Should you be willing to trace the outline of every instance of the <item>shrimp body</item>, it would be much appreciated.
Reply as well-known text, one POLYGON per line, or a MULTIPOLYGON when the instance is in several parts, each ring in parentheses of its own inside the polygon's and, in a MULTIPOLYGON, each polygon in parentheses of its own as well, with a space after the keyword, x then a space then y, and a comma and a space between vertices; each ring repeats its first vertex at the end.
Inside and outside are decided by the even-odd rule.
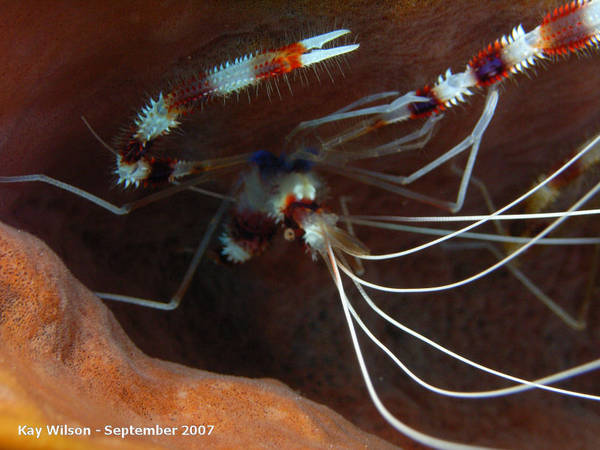
POLYGON ((324 254, 327 242, 333 238, 340 248, 359 248, 362 253, 368 253, 365 246, 352 236, 337 227, 338 217, 322 204, 323 181, 311 170, 314 163, 300 159, 289 158, 285 154, 278 157, 267 151, 257 151, 250 156, 251 169, 242 176, 242 187, 237 196, 236 206, 231 219, 220 238, 223 247, 221 253, 229 262, 242 263, 265 251, 277 228, 284 228, 284 236, 288 241, 301 240, 314 259, 318 253, 324 254))

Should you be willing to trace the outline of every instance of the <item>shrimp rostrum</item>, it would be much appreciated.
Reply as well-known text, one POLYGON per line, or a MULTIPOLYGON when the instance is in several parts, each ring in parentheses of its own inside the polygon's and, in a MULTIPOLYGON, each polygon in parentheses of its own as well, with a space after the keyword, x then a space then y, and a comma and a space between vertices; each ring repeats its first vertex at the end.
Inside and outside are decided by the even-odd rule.
POLYGON ((548 15, 539 27, 528 33, 520 26, 475 56, 462 73, 446 72, 435 84, 398 97, 398 92, 385 92, 365 97, 332 114, 299 124, 283 144, 287 151, 279 155, 264 150, 198 161, 184 161, 153 154, 154 144, 180 125, 180 117, 215 97, 225 96, 265 80, 356 50, 358 44, 323 49, 324 45, 348 32, 340 30, 309 38, 279 49, 246 56, 199 75, 152 99, 139 113, 116 148, 104 144, 116 157, 115 175, 124 187, 144 187, 167 183, 171 186, 120 208, 78 188, 43 175, 0 176, 0 183, 41 181, 76 194, 116 214, 123 214, 187 189, 221 198, 221 203, 202 238, 175 295, 166 302, 101 292, 99 297, 159 309, 173 310, 179 305, 200 262, 222 221, 218 242, 220 258, 231 264, 247 262, 265 252, 279 232, 289 242, 299 241, 314 259, 322 259, 336 286, 362 376, 373 404, 391 426, 418 442, 436 448, 464 448, 470 446, 432 436, 404 423, 396 412, 382 401, 356 326, 362 330, 370 349, 379 349, 392 364, 420 386, 438 395, 462 399, 483 399, 517 394, 532 390, 593 401, 600 400, 598 395, 555 386, 559 382, 600 368, 600 359, 571 365, 568 369, 533 379, 510 374, 475 361, 452 350, 408 326, 375 302, 379 291, 393 296, 393 301, 402 302, 402 295, 453 291, 476 282, 505 268, 563 321, 577 330, 583 323, 566 312, 527 278, 515 260, 534 246, 599 246, 600 238, 580 236, 555 237, 553 233, 574 216, 595 216, 599 211, 585 208, 600 188, 598 183, 561 211, 545 213, 550 201, 537 200, 550 190, 564 187, 577 166, 580 173, 595 163, 600 153, 600 135, 584 144, 568 160, 516 198, 497 209, 481 183, 471 175, 485 131, 492 120, 499 97, 496 83, 535 64, 539 60, 595 46, 600 28, 600 2, 578 0, 548 15), (478 185, 488 209, 477 215, 441 217, 350 216, 345 199, 337 215, 327 199, 326 178, 333 174, 457 213, 462 207, 469 184, 478 185), (478 244, 477 249, 492 253, 496 261, 455 281, 428 286, 410 287, 396 285, 390 286, 368 280, 372 268, 387 261, 403 261, 434 248, 451 245, 458 241, 478 244), (425 147, 444 111, 482 87, 489 88, 483 112, 470 135, 446 153, 408 176, 371 171, 349 164, 354 161, 383 157, 407 150, 425 147), (390 339, 380 339, 363 313, 367 310, 377 321, 470 368, 506 381, 510 384, 483 390, 448 389, 411 369, 411 361, 402 358, 390 339), (456 201, 448 202, 402 187, 430 172, 470 148, 469 158, 462 174, 456 201), (432 234, 438 235, 413 246, 374 255, 352 225, 374 229, 378 232, 432 234), (420 129, 386 144, 347 150, 351 143, 369 136, 372 131, 399 121, 425 119, 420 129), (240 176, 229 193, 215 193, 196 187, 214 175, 237 170, 240 176), (533 228, 517 236, 506 233, 500 225, 505 221, 527 222, 540 219, 550 220, 543 228, 533 228), (467 225, 451 229, 427 228, 399 223, 404 222, 463 222, 467 225), (355 120, 359 123, 327 136, 319 131, 325 125, 355 120), (534 205, 520 213, 512 213, 513 208, 526 204, 534 205), (495 226, 495 233, 479 232, 485 226, 495 226), (498 250, 493 244, 500 242, 509 250, 498 250), (228 208, 232 210, 227 219, 223 219, 228 208), (389 103, 380 104, 391 97, 397 97, 389 103))

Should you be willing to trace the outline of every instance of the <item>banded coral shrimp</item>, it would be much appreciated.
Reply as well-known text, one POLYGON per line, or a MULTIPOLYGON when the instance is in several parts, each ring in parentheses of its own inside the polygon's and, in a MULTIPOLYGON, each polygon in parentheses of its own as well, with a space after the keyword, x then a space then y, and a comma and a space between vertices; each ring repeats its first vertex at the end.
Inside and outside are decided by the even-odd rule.
MULTIPOLYGON (((338 171, 341 166, 348 160, 352 160, 352 155, 357 155, 359 160, 371 157, 378 157, 377 162, 390 149, 387 143, 381 146, 373 145, 374 139, 369 138, 366 146, 354 153, 346 149, 336 148, 364 135, 369 136, 373 131, 396 120, 398 111, 405 107, 406 113, 400 113, 400 120, 405 120, 414 116, 420 116, 423 111, 427 111, 444 106, 449 107, 451 98, 453 103, 456 95, 462 102, 462 96, 470 92, 459 89, 454 92, 464 92, 460 94, 454 93, 445 98, 444 93, 452 91, 456 85, 471 85, 471 81, 465 81, 469 78, 480 80, 482 85, 493 84, 487 81, 487 70, 493 71, 494 78, 500 79, 503 71, 511 72, 514 66, 515 72, 521 71, 521 66, 532 65, 535 53, 528 54, 526 49, 527 41, 533 41, 538 39, 534 32, 526 34, 519 26, 507 40, 503 38, 472 59, 464 74, 452 75, 450 71, 438 79, 438 84, 430 91, 426 88, 422 90, 417 90, 414 94, 400 97, 395 94, 386 94, 364 97, 368 101, 354 103, 338 112, 320 119, 305 122, 296 129, 301 133, 314 128, 320 129, 326 124, 339 122, 354 117, 369 117, 360 122, 354 127, 346 127, 343 131, 334 132, 332 137, 320 138, 323 148, 323 156, 325 164, 331 163, 331 159, 336 158, 340 161, 332 164, 334 171, 338 171), (524 55, 521 60, 516 59, 512 67, 507 61, 514 57, 513 52, 501 60, 493 56, 497 50, 499 55, 501 46, 514 49, 511 51, 524 55), (370 106, 386 97, 398 98, 393 103, 389 103, 382 109, 370 106), (500 70, 496 69, 496 64, 507 66, 500 70), (415 94, 426 98, 414 98, 415 94), (327 158, 333 152, 333 158, 327 158), (397 107, 397 102, 404 106, 397 107)), ((551 35, 567 35, 579 26, 590 26, 587 36, 581 35, 574 36, 569 43, 562 42, 558 45, 550 44, 544 55, 546 57, 578 51, 585 47, 593 47, 597 46, 598 30, 598 17, 597 4, 593 2, 573 2, 556 10, 545 18, 542 26, 536 29, 542 36, 546 34, 551 35), (566 21, 576 22, 565 25, 561 23, 566 21)), ((376 173, 390 173, 387 171, 381 172, 381 168, 373 172, 360 168, 347 170, 344 175, 393 191, 403 190, 402 195, 412 199, 416 199, 439 206, 443 206, 454 212, 462 208, 464 198, 476 149, 479 145, 481 137, 491 118, 495 109, 498 96, 497 90, 493 89, 488 95, 483 113, 474 129, 475 139, 463 147, 459 145, 455 149, 467 150, 472 145, 474 149, 468 160, 467 167, 462 173, 461 186, 455 202, 445 202, 431 196, 425 196, 421 193, 407 192, 403 187, 395 188, 405 183, 392 180, 391 175, 380 176, 376 173)), ((420 287, 392 288, 388 288, 389 284, 385 283, 372 284, 355 277, 349 269, 342 267, 340 260, 334 261, 336 257, 330 254, 331 263, 334 267, 339 265, 347 275, 363 284, 363 288, 369 287, 388 292, 408 293, 425 292, 434 292, 459 285, 451 282, 446 285, 433 282, 433 288, 424 289, 420 287)), ((421 442, 434 446, 451 446, 447 441, 437 441, 421 435, 413 434, 411 430, 404 428, 403 424, 396 422, 392 414, 380 404, 379 409, 399 429, 404 429, 410 435, 421 442)), ((435 168, 439 166, 426 163, 414 169, 405 170, 407 175, 411 173, 418 174, 414 177, 409 177, 405 181, 417 180, 420 176, 429 173, 421 168, 435 168)), ((346 300, 340 276, 336 271, 337 282, 343 302, 346 300)), ((597 136, 592 143, 582 147, 582 153, 597 147, 597 136)), ((362 362, 365 379, 372 393, 374 391, 367 373, 367 367, 362 362)), ((597 186, 580 200, 586 201, 597 193, 597 186)), ((575 328, 581 328, 581 322, 577 323, 570 318, 562 317, 575 328)), ((400 153, 404 149, 398 149, 400 141, 395 139, 392 151, 400 153)), ((410 251, 400 251, 384 258, 404 256, 410 251)), ((448 151, 435 161, 442 161, 446 156, 450 156, 453 151, 448 151)), ((592 265, 592 284, 597 268, 595 261, 592 265)), ((409 138, 406 151, 417 139, 409 138)), ((426 124, 434 124, 433 119, 429 118, 421 130, 425 130, 426 124)), ((571 167, 571 173, 566 178, 572 177, 573 173, 581 170, 571 167)), ((388 163, 387 168, 399 166, 388 163)), ((439 119, 440 115, 432 115, 435 120, 439 119)), ((345 311, 350 323, 349 310, 345 311)), ((387 318, 388 323, 393 324, 393 320, 387 318)), ((355 315, 356 324, 361 323, 355 315)), ((425 141, 428 142, 430 136, 426 135, 425 141)), ((556 171, 553 175, 561 179, 556 171)), ((421 139, 424 134, 419 134, 417 138, 421 139)), ((358 344, 355 340, 355 348, 359 349, 358 344)), ((593 295, 589 288, 587 295, 593 295)), ((515 256, 525 248, 515 252, 515 256)), ((379 400, 373 395, 376 404, 379 400)), ((557 182, 560 186, 565 180, 557 182)), ((365 295, 358 285, 363 297, 365 295)), ((488 269, 481 274, 489 273, 488 269)), ((587 305, 588 297, 583 304, 587 305)), ((361 257, 367 259, 376 257, 361 257)), ((596 161, 598 156, 593 156, 596 161)), ((471 278, 467 276, 466 281, 471 278)), ((493 264, 490 269, 494 268, 493 264)))
MULTIPOLYGON (((360 410, 357 405, 369 405, 369 399, 363 396, 361 400, 360 394, 352 394, 348 391, 347 385, 354 380, 360 385, 359 390, 363 393, 362 380, 355 374, 355 359, 349 348, 345 350, 347 344, 344 320, 339 316, 339 302, 335 299, 336 294, 326 273, 315 274, 314 265, 309 258, 306 258, 302 250, 290 248, 290 246, 275 246, 270 253, 265 254, 265 259, 258 259, 253 265, 235 269, 229 272, 229 275, 216 275, 227 271, 212 269, 210 264, 203 266, 204 274, 207 279, 221 276, 221 286, 217 289, 221 292, 229 292, 230 302, 226 305, 220 300, 217 308, 234 309, 231 302, 236 303, 241 291, 250 286, 257 290, 263 290, 271 293, 265 297, 276 297, 279 301, 264 309, 261 309, 265 304, 261 298, 264 297, 259 292, 255 298, 248 300, 248 297, 244 297, 244 307, 249 308, 247 304, 251 304, 251 308, 225 317, 229 317, 228 327, 229 332, 226 330, 221 334, 210 334, 208 322, 213 321, 212 318, 204 318, 210 316, 210 312, 198 306, 194 314, 189 309, 185 314, 194 315, 194 323, 186 322, 202 331, 194 335, 198 338, 188 340, 190 338, 181 337, 181 326, 171 325, 164 326, 165 330, 158 329, 168 321, 163 315, 141 312, 137 309, 131 314, 135 314, 136 319, 145 315, 151 317, 150 333, 145 349, 152 354, 161 355, 156 346, 161 345, 165 350, 163 350, 166 357, 174 356, 179 352, 175 359, 182 360, 192 352, 191 347, 196 347, 198 341, 235 339, 237 341, 226 348, 226 352, 209 349, 208 352, 218 353, 215 359, 218 361, 204 365, 204 367, 219 369, 230 372, 230 370, 237 370, 237 373, 250 375, 264 375, 258 367, 269 363, 270 358, 277 360, 276 366, 278 367, 268 374, 282 378, 290 365, 295 365, 301 373, 309 371, 306 367, 320 363, 319 374, 312 376, 317 378, 312 383, 296 381, 296 384, 303 392, 309 391, 309 384, 319 385, 319 376, 326 386, 313 397, 318 399, 331 396, 332 388, 339 385, 343 391, 339 400, 334 401, 336 407, 345 406, 348 410, 355 410, 345 415, 354 417, 360 423, 366 423, 365 415, 377 415, 369 412, 363 413, 367 409, 370 411, 370 406, 361 406, 360 410), (222 359, 222 354, 231 351, 238 352, 250 351, 258 339, 243 333, 256 333, 256 335, 275 335, 275 340, 286 344, 280 346, 285 348, 278 348, 278 343, 271 346, 268 351, 257 358, 257 366, 249 367, 248 366, 237 367, 237 369, 232 369, 219 359, 222 359), (269 273, 270 268, 281 264, 281 261, 293 261, 296 270, 292 272, 311 275, 313 283, 308 283, 308 280, 298 280, 298 275, 278 273, 276 276, 269 273), (327 345, 336 346, 344 338, 341 347, 336 347, 328 356, 315 356, 316 349, 307 349, 306 342, 314 342, 322 346, 324 341, 332 342, 327 345), (277 322, 281 322, 281 317, 286 317, 286 326, 276 326, 268 332, 262 332, 263 320, 267 314, 278 317, 277 322), (344 374, 332 377, 328 373, 328 367, 335 358, 336 363, 344 367, 344 374), (253 321, 260 324, 251 329, 251 332, 242 332, 240 322, 246 325, 253 321), (315 334, 318 332, 312 328, 326 328, 327 333, 331 333, 325 338, 321 335, 315 339, 315 334), (308 303, 309 310, 302 313, 296 311, 302 303, 308 303), (319 317, 320 311, 328 311, 325 319, 319 317), (231 278, 236 278, 237 286, 232 287, 231 278), (166 335, 176 336, 179 335, 179 338, 162 341, 169 338, 166 335), (314 286, 308 284, 315 284, 319 286, 318 292, 314 293, 314 286), (291 298, 283 304, 280 299, 283 298, 291 298), (331 311, 325 309, 326 306, 331 305, 331 311), (292 298, 301 299, 302 301, 292 301, 292 298), (227 291, 227 289, 234 289, 233 291, 227 291), (170 342, 170 344, 165 344, 164 342, 170 342), (303 314, 308 317, 302 317, 303 314)), ((509 87, 502 98, 505 113, 499 110, 494 119, 495 130, 507 129, 511 120, 516 120, 513 113, 512 115, 505 111, 513 112, 518 109, 517 106, 521 106, 529 115, 533 111, 537 113, 533 115, 534 119, 531 120, 539 130, 557 129, 556 133, 537 133, 536 140, 541 135, 544 139, 542 144, 538 140, 537 145, 518 135, 512 138, 516 141, 503 137, 501 131, 493 132, 494 128, 488 130, 488 134, 486 134, 486 149, 477 165, 482 168, 483 173, 489 174, 490 170, 485 170, 486 167, 494 166, 497 160, 485 160, 485 158, 506 158, 510 151, 527 151, 521 149, 531 149, 531 153, 539 154, 539 146, 556 141, 558 138, 563 145, 560 145, 561 149, 567 154, 581 143, 581 129, 592 129, 594 115, 588 112, 592 109, 589 92, 578 92, 573 95, 579 98, 572 97, 569 101, 579 105, 578 113, 581 114, 587 110, 588 114, 584 120, 574 114, 569 117, 570 122, 568 127, 563 121, 553 121, 542 114, 544 108, 536 107, 533 98, 523 99, 522 89, 534 92, 535 89, 539 89, 540 92, 548 92, 550 90, 549 86, 561 85, 558 80, 571 79, 564 69, 552 67, 548 74, 543 73, 528 85, 527 81, 522 81, 520 87, 509 87), (564 130, 570 129, 570 133, 576 133, 576 137, 569 137, 569 132, 564 130), (511 90, 520 92, 511 98, 511 90), (556 74, 563 70, 562 74, 556 74)), ((497 330, 501 335, 496 345, 499 348, 505 348, 506 343, 502 336, 502 329, 493 319, 500 317, 505 325, 507 318, 501 312, 485 309, 474 301, 466 307, 464 303, 459 311, 457 301, 446 303, 444 298, 436 297, 440 303, 445 303, 443 307, 436 301, 428 305, 428 314, 423 317, 423 299, 419 297, 414 301, 409 298, 403 299, 403 311, 400 312, 407 321, 419 320, 419 317, 424 321, 419 329, 427 330, 428 328, 434 334, 446 332, 446 335, 441 337, 442 342, 451 342, 453 348, 475 347, 481 351, 486 351, 474 344, 462 346, 451 339, 460 331, 464 336, 469 336, 469 333, 480 333, 475 335, 480 338, 483 333, 487 343, 490 343, 492 337, 491 329, 497 330), (486 315, 491 324, 487 327, 478 324, 472 325, 469 319, 479 314, 486 315), (443 331, 433 331, 443 322, 443 331), (442 311, 436 310, 436 308, 442 308, 442 311)), ((478 405, 474 412, 465 412, 465 428, 460 428, 461 424, 457 424, 454 418, 436 418, 436 411, 450 410, 457 415, 462 408, 467 408, 462 402, 440 400, 439 403, 431 403, 421 397, 427 397, 420 388, 413 390, 410 384, 402 385, 402 392, 399 391, 396 382, 403 383, 395 378, 386 390, 388 396, 396 396, 396 400, 392 400, 397 407, 396 411, 402 411, 407 404, 416 404, 419 405, 417 410, 413 413, 408 412, 406 415, 401 412, 398 413, 403 419, 407 417, 410 421, 412 417, 413 423, 418 424, 421 421, 431 421, 431 425, 424 425, 430 433, 448 437, 454 432, 457 435, 456 440, 471 440, 471 438, 464 436, 471 434, 480 437, 486 434, 485 421, 487 418, 489 428, 490 417, 498 417, 496 408, 502 407, 505 403, 491 403, 482 409, 478 405), (469 431, 469 424, 473 414, 479 414, 480 422, 477 430, 469 431), (485 408, 489 408, 486 416, 485 408)), ((196 223, 185 226, 186 220, 180 221, 161 219, 161 212, 168 208, 166 215, 176 217, 177 211, 187 205, 190 201, 197 201, 195 196, 185 197, 182 200, 173 200, 182 203, 174 203, 170 205, 161 205, 155 209, 150 209, 135 225, 123 225, 124 222, 119 221, 117 227, 122 228, 123 235, 116 237, 117 242, 126 244, 120 244, 118 250, 127 254, 134 250, 142 252, 136 255, 135 260, 145 260, 147 264, 141 269, 154 273, 158 271, 150 269, 149 264, 155 264, 155 259, 163 260, 164 256, 156 256, 160 247, 154 246, 149 241, 161 241, 161 233, 170 234, 170 236, 178 235, 169 233, 165 229, 177 227, 178 232, 195 236, 203 226, 196 223), (135 246, 135 230, 146 230, 145 235, 152 239, 143 240, 142 245, 135 246), (157 229, 144 228, 147 224, 158 221, 157 229)), ((481 45, 473 46, 472 40, 473 34, 457 36, 462 39, 461 43, 451 47, 443 57, 438 57, 428 70, 421 61, 417 61, 414 67, 389 69, 388 79, 385 81, 386 86, 398 87, 398 74, 410 73, 413 77, 418 76, 424 79, 406 81, 406 91, 422 84, 421 82, 430 79, 440 71, 440 59, 444 61, 444 67, 448 64, 460 64, 474 52, 474 47, 479 48, 481 45), (465 51, 459 55, 454 53, 461 47, 465 51)), ((479 15, 481 21, 476 26, 470 25, 472 30, 481 33, 481 29, 485 29, 486 35, 477 34, 481 38, 482 45, 506 31, 507 28, 521 21, 525 23, 524 16, 531 18, 531 24, 537 22, 546 8, 540 8, 538 11, 532 11, 531 4, 523 5, 521 10, 512 10, 511 13, 504 16, 494 18, 498 31, 490 32, 489 20, 490 18, 489 9, 491 7, 483 2, 478 10, 475 4, 469 5, 473 11, 472 20, 479 15)), ((376 61, 377 49, 384 48, 377 41, 367 53, 371 58, 358 63, 358 66, 347 73, 351 85, 359 86, 365 96, 368 94, 382 89, 379 85, 375 86, 371 71, 365 70, 365 67, 373 67, 376 61)), ((396 10, 394 17, 398 20, 394 22, 394 29, 402 25, 408 36, 418 36, 425 29, 431 29, 435 31, 435 35, 452 36, 452 29, 457 26, 454 24, 452 29, 445 28, 437 22, 435 27, 428 27, 427 24, 436 21, 430 17, 429 22, 425 21, 426 18, 418 16, 412 25, 403 21, 396 10)), ((547 160, 547 157, 537 156, 536 164, 528 168, 531 169, 529 174, 520 178, 515 174, 512 182, 519 187, 508 193, 512 196, 518 192, 521 192, 536 176, 553 165, 544 166, 544 169, 540 170, 540 160, 547 160)), ((307 108, 302 115, 307 119, 317 117, 329 111, 324 111, 321 104, 319 111, 310 111, 310 103, 322 102, 323 96, 327 96, 330 88, 322 85, 314 97, 303 99, 304 107, 307 108)), ((270 131, 280 127, 275 118, 279 114, 276 106, 264 106, 259 99, 252 104, 255 108, 257 104, 266 110, 261 112, 260 120, 264 120, 269 125, 263 127, 270 131)), ((439 361, 420 356, 418 349, 408 355, 407 359, 412 360, 415 365, 425 364, 434 374, 448 368, 439 361)), ((443 276, 442 268, 433 272, 430 267, 436 265, 436 261, 447 264, 447 258, 431 259, 427 263, 420 263, 428 270, 424 271, 424 275, 413 274, 415 284, 430 284, 426 279, 416 279, 417 276, 430 276, 441 280, 443 276)), ((508 410, 515 414, 515 410, 535 410, 540 403, 534 403, 538 397, 546 398, 546 395, 527 394, 526 398, 535 397, 531 404, 524 404, 522 399, 508 400, 508 410)), ((371 200, 367 205, 369 208, 385 208, 388 210, 397 210, 398 197, 378 197, 376 200, 371 200)), ((499 296, 498 302, 494 302, 491 296, 485 306, 492 309, 492 303, 502 303, 503 299, 510 297, 510 286, 499 286, 497 284, 491 284, 488 290, 495 291, 494 294, 499 296)), ((503 362, 512 361, 517 366, 515 370, 527 371, 527 363, 520 358, 511 358, 510 356, 515 354, 507 348, 506 353, 498 354, 498 365, 502 365, 503 362)), ((572 354, 572 352, 581 352, 585 350, 587 344, 578 347, 569 345, 574 341, 581 344, 584 338, 569 339, 563 345, 570 348, 561 348, 566 354, 572 354), (574 350, 574 348, 579 348, 579 350, 574 350)), ((556 421, 552 421, 552 428, 562 428, 562 433, 554 431, 564 438, 565 435, 570 436, 566 426, 579 418, 577 416, 569 416, 563 421, 564 428, 556 421)), ((191 295, 204 298, 215 288, 211 287, 210 283, 200 283, 191 295)), ((499 198, 496 191, 501 192, 509 181, 506 180, 503 183, 493 179, 487 178, 488 185, 496 186, 497 189, 493 193, 497 204, 502 204, 503 198, 499 198)), ((590 60, 579 62, 569 60, 567 67, 582 67, 576 78, 584 79, 584 74, 589 68, 590 60)), ((527 433, 522 428, 519 428, 518 420, 506 419, 505 429, 512 430, 521 437, 527 433)), ((533 305, 535 300, 523 302, 524 304, 518 305, 524 309, 521 314, 527 316, 527 311, 532 311, 529 307, 547 319, 546 312, 541 308, 538 310, 533 305)), ((171 273, 174 279, 178 278, 184 269, 184 263, 171 264, 169 268, 159 267, 171 273)), ((108 231, 107 228, 91 234, 93 240, 101 237, 103 244, 114 235, 115 231, 108 231)), ((516 446, 515 441, 503 441, 503 436, 490 436, 487 441, 495 445, 516 446)), ((354 199, 349 205, 351 212, 356 213, 356 210, 362 210, 361 193, 353 193, 354 199)), ((247 123, 259 119, 252 118, 252 113, 248 109, 240 122, 253 130, 261 130, 261 126, 254 126, 247 123)), ((71 137, 67 141, 72 142, 88 142, 89 147, 98 145, 83 133, 71 137)), ((229 122, 228 124, 235 128, 236 112, 227 107, 227 113, 232 115, 232 119, 225 119, 225 113, 220 117, 215 117, 215 121, 229 122)), ((445 17, 455 23, 460 20, 458 10, 452 10, 452 6, 447 6, 445 17)), ((273 137, 273 146, 276 147, 283 141, 283 137, 291 127, 282 126, 281 136, 273 137)), ((548 438, 542 434, 548 430, 540 431, 540 428, 537 428, 537 433, 534 431, 531 439, 538 439, 537 442, 544 442, 548 438)), ((397 373, 397 368, 386 365, 385 361, 378 361, 377 356, 372 359, 383 364, 383 373, 397 373)), ((105 290, 122 291, 118 282, 113 280, 112 290, 109 285, 110 281, 106 283, 100 283, 105 290)), ((352 192, 351 185, 341 183, 331 187, 342 192, 352 192)), ((127 327, 135 335, 140 333, 139 328, 136 330, 133 319, 130 316, 130 325, 127 327)), ((105 260, 116 264, 116 250, 107 256, 105 260)), ((101 134, 109 134, 113 125, 100 126, 101 134)), ((85 281, 90 285, 104 280, 92 276, 85 281)), ((536 370, 529 378, 551 372, 552 370, 536 370)), ((430 41, 420 54, 431 56, 430 41)), ((531 339, 526 343, 529 352, 534 352, 534 339, 531 339)), ((89 155, 85 155, 84 162, 76 167, 83 168, 89 166, 89 155)), ((368 243, 374 248, 377 246, 376 236, 368 238, 368 243)), ((373 35, 376 35, 375 30, 364 25, 360 33, 373 32, 373 35)), ((266 142, 258 140, 254 147, 249 144, 252 149, 267 145, 266 142)), ((342 99, 338 97, 339 108, 353 99, 342 99)), ((407 45, 406 48, 413 53, 419 44, 407 45)), ((71 202, 67 199, 70 196, 58 197, 62 206, 64 202, 71 202)), ((99 176, 104 187, 106 184, 106 177, 104 173, 99 176)), ((383 19, 386 16, 383 13, 375 23, 385 23, 383 19)), ((522 322, 517 320, 512 324, 517 330, 522 322)), ((401 53, 403 46, 398 46, 392 51, 401 53)), ((97 128, 97 118, 88 116, 97 128)), ((192 364, 203 365, 203 361, 195 359, 192 364)), ((154 291, 140 294, 149 297, 154 295, 154 291)), ((79 255, 89 254, 89 251, 72 252, 79 255)), ((585 433, 585 428, 583 426, 576 427, 579 432, 585 433)), ((103 261, 94 258, 94 266, 97 266, 103 261)), ((551 414, 553 403, 544 412, 551 414)), ((136 264, 132 255, 127 263, 136 264)), ((295 98, 298 98, 298 88, 294 86, 295 98)), ((166 289, 164 295, 167 296, 171 293, 171 289, 166 289)), ((558 88, 554 98, 555 100, 560 97, 558 88)), ((408 57, 398 58, 398 61, 407 61, 408 57)), ((114 275, 117 280, 122 278, 123 274, 114 275)), ((483 359, 492 358, 493 355, 483 355, 483 359)), ((470 114, 467 108, 459 113, 470 114)), ((133 279, 135 274, 130 273, 126 276, 133 279)), ((202 305, 209 308, 209 300, 202 305)), ((525 319, 517 315, 511 319, 525 319)), ((456 300, 459 294, 454 294, 454 297, 449 298, 456 300)), ((501 429, 503 424, 493 424, 501 429)), ((415 214, 419 214, 419 207, 416 207, 415 214)), ((562 409, 558 408, 558 415, 562 414, 562 409)), ((383 383, 387 383, 390 380, 384 378, 383 383)), ((529 421, 525 427, 533 426, 529 421)), ((92 216, 97 218, 96 213, 91 212, 92 216)), ((453 251, 452 258, 458 258, 453 251)), ((212 213, 214 211, 212 203, 210 208, 212 213)), ((469 128, 464 124, 462 130, 469 128)), ((585 419, 588 426, 590 418, 585 419)), ((584 85, 587 89, 591 89, 589 85, 584 85)), ((462 116, 458 120, 467 120, 462 116)), ((289 119, 290 123, 298 119, 289 119)), ((97 176, 97 170, 91 173, 97 176)), ((454 177, 452 186, 456 186, 454 177)), ((521 289, 513 285, 512 289, 521 289)), ((590 336, 587 336, 586 342, 589 342, 590 336)), ((136 96, 133 101, 140 101, 136 96)), ((64 215, 65 213, 63 208, 60 213, 64 215)), ((535 360, 528 364, 535 365, 535 360)), ((123 103, 121 99, 115 103, 123 103)), ((26 171, 18 171, 18 173, 26 173, 26 171)), ((465 258, 468 260, 471 257, 467 255, 465 258)), ((387 53, 389 46, 385 46, 387 53)), ((392 436, 391 432, 384 432, 392 436)), ((73 183, 81 186, 82 183, 73 183)), ((424 17, 426 12, 421 12, 424 17)), ((434 152, 435 148, 428 151, 434 152)), ((511 284, 507 279, 506 284, 511 284)), ((546 345, 543 341, 540 345, 546 345)), ((557 403, 562 400, 554 400, 557 403)), ((530 366, 532 372, 535 370, 530 366)), ((331 96, 328 99, 336 98, 331 96)), ((194 304, 188 301, 187 304, 194 304)), ((452 120, 452 116, 447 119, 452 120)), ((386 247, 390 242, 386 242, 386 247)), ((381 83, 381 80, 378 80, 378 83, 381 83)), ((437 137, 443 138, 443 135, 437 137)), ((431 400, 431 402, 435 402, 436 400, 431 400)), ((386 10, 385 13, 391 12, 386 10)), ((254 132, 260 134, 259 131, 254 132)), ((423 210, 420 213, 422 216, 423 210)))

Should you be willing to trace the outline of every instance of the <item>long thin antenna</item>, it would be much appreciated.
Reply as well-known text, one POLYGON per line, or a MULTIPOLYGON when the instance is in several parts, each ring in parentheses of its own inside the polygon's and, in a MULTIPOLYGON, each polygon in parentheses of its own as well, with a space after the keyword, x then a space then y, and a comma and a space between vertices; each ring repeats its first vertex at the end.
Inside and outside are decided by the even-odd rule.
POLYGON ((79 117, 81 118, 81 119, 92 134, 103 146, 116 156, 119 156, 119 152, 118 152, 106 143, 95 131, 91 126, 84 116, 83 115, 79 117))

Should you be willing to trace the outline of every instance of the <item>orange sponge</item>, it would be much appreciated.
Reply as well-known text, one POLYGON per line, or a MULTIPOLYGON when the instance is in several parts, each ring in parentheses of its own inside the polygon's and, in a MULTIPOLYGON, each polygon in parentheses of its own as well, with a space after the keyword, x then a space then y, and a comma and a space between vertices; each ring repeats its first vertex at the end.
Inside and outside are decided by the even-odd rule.
POLYGON ((359 430, 333 411, 299 396, 286 386, 274 380, 255 380, 214 374, 147 357, 129 339, 104 304, 74 278, 59 259, 45 244, 28 234, 0 224, 0 340, 0 446, 4 448, 84 448, 105 447, 134 448, 152 446, 174 448, 238 448, 260 442, 266 447, 287 448, 371 447, 385 448, 388 444, 359 430), (64 432, 89 432, 89 436, 52 436, 47 426, 61 427, 64 432), (28 427, 41 429, 39 438, 27 435, 28 427), (138 434, 124 439, 120 437, 123 433, 138 434), (158 430, 164 431, 158 436, 148 429, 158 430))

